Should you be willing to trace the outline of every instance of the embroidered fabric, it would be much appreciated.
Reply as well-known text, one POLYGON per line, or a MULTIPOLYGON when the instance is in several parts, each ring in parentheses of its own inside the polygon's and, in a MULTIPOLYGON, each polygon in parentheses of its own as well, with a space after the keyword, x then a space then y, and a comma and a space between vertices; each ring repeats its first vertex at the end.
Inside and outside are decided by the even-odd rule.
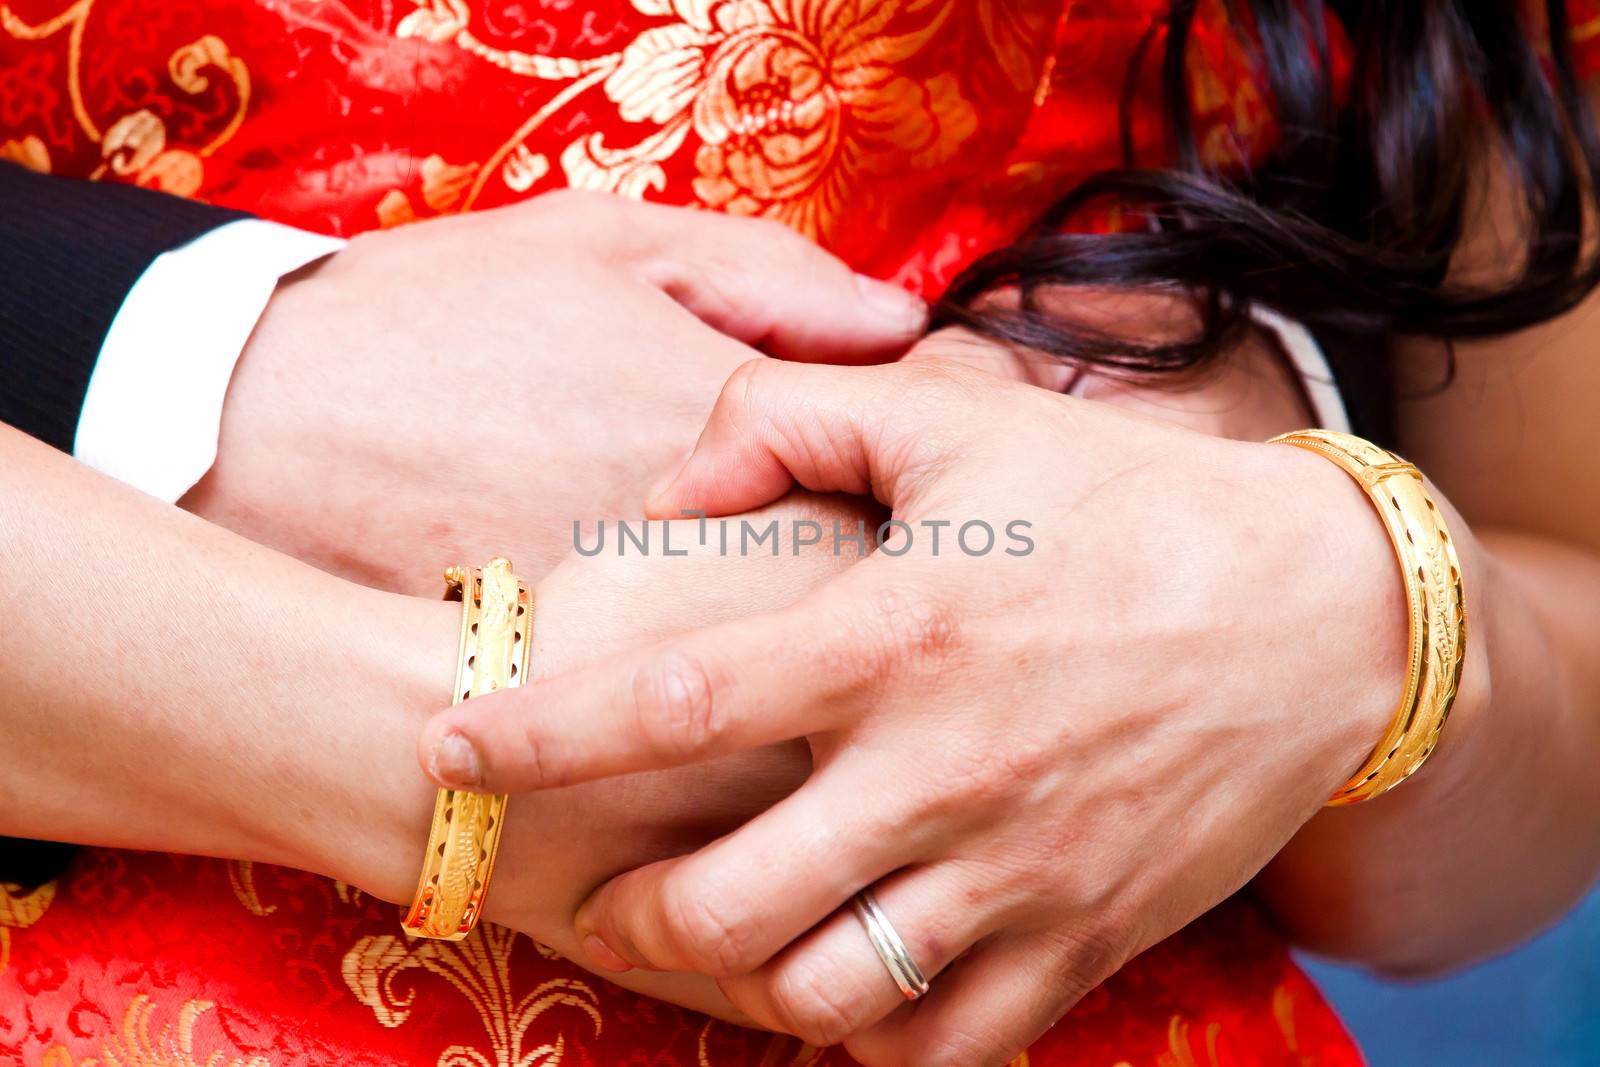
MULTIPOLYGON (((930 295, 975 257, 1014 238, 1065 188, 1122 158, 1119 111, 1129 60, 1141 46, 1160 49, 1165 0, 472 0, 164 0, 0 0, 0 156, 41 171, 161 188, 340 237, 450 212, 491 208, 569 186, 782 221, 868 271, 930 295)), ((407 940, 395 908, 312 874, 206 859, 85 849, 63 877, 36 890, 0 889, 0 1059, 60 1067, 134 1063, 474 1065, 847 1063, 842 1054, 727 1026, 611 986, 508 930, 486 925, 460 944, 407 940)), ((1016 1062, 1039 1065, 1358 1065, 1360 1054, 1263 918, 1241 899, 1225 905, 1127 965, 1016 1062)), ((1201 0, 1188 74, 1203 157, 1215 166, 1241 165, 1271 150, 1276 130, 1245 39, 1225 18, 1225 0, 1201 0)), ((1165 159, 1158 64, 1130 93, 1136 158, 1154 164, 1165 159)), ((1326 376, 1302 330, 1273 324, 1308 382, 1326 376)), ((1572 0, 1587 66, 1596 66, 1600 20, 1596 0, 1572 0)), ((1311 389, 1324 425, 1340 425, 1331 397, 1311 389)))

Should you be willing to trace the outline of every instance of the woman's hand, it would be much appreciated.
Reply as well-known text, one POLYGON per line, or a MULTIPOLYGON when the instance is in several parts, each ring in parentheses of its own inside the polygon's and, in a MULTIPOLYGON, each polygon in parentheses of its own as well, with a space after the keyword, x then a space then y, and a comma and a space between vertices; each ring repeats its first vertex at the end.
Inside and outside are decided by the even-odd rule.
MULTIPOLYGON (((436 794, 413 760, 417 733, 453 677, 461 607, 438 599, 385 594, 338 579, 207 524, 88 469, 20 432, 0 425, 0 578, 13 590, 0 624, 0 834, 136 849, 205 854, 291 866, 338 878, 395 903, 411 900, 436 794)), ((584 898, 613 874, 665 857, 684 854, 758 814, 803 781, 810 764, 804 744, 789 744, 690 769, 525 796, 511 805, 490 915, 576 956, 572 919, 584 898)), ((538 671, 564 670, 683 631, 788 604, 857 558, 821 547, 716 562, 696 540, 697 523, 652 524, 653 544, 673 525, 673 555, 576 557, 539 583, 534 665, 538 671)), ((736 1015, 709 980, 641 973, 631 986, 726 1017, 736 1015)), ((796 495, 767 509, 763 521, 855 524, 864 510, 850 500, 796 495)))
MULTIPOLYGON (((620 554, 617 525, 606 522, 603 550, 592 556, 572 555, 537 584, 532 659, 536 678, 564 673, 611 655, 707 626, 782 608, 861 558, 853 543, 833 551, 833 523, 853 531, 861 521, 875 528, 878 509, 847 498, 798 493, 745 518, 757 528, 776 522, 781 539, 744 554, 735 545, 723 556, 714 526, 702 543, 697 521, 631 523, 634 534, 648 539, 648 557, 630 540, 620 554), (796 529, 809 541, 812 522, 829 536, 809 546, 796 544, 796 529)), ((653 861, 684 855, 737 828, 795 790, 810 771, 810 753, 800 741, 741 753, 702 766, 598 781, 516 798, 512 801, 488 907, 491 920, 522 930, 562 954, 592 968, 574 934, 574 919, 583 900, 610 878, 653 861)), ((709 979, 638 971, 609 978, 642 992, 734 1020, 742 1019, 709 979)), ((392 847, 400 862, 394 893, 410 893, 425 822, 392 847)), ((583 543, 592 548, 599 537, 595 524, 585 524, 583 543)))
POLYGON ((357 238, 345 250, 280 286, 247 347, 228 392, 217 464, 182 503, 203 517, 329 571, 380 588, 433 595, 439 560, 509 555, 527 576, 537 577, 568 553, 572 521, 636 516, 646 486, 686 455, 721 385, 738 365, 757 355, 850 362, 898 355, 921 328, 920 303, 900 289, 853 275, 845 265, 781 225, 564 191, 508 208, 434 220, 357 238))
POLYGON ((652 501, 653 514, 741 512, 799 485, 878 496, 904 525, 883 550, 787 608, 666 642, 436 716, 419 751, 438 781, 493 790, 537 789, 701 760, 806 736, 816 767, 804 787, 738 831, 691 856, 657 863, 612 881, 585 906, 577 928, 596 963, 711 973, 736 1005, 764 1024, 824 1044, 842 1041, 866 1063, 998 1063, 1026 1044, 1131 955, 1174 931, 1243 885, 1321 805, 1381 735, 1403 675, 1405 618, 1391 550, 1364 494, 1334 466, 1298 450, 1223 441, 930 358, 865 370, 750 363, 728 383, 690 462, 652 501), (906 1007, 846 905, 869 885, 934 987, 924 1000, 906 1007), (1006 535, 1021 521, 1032 552, 1006 535))

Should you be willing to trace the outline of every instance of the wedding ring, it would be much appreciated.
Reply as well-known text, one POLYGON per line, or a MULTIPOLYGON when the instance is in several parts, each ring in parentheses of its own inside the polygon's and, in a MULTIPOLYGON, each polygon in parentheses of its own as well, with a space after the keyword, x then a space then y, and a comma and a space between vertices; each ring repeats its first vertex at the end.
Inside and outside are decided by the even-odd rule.
POLYGON ((854 908, 877 954, 892 978, 908 1001, 918 999, 929 991, 930 985, 904 943, 870 892, 863 890, 854 899, 854 908))

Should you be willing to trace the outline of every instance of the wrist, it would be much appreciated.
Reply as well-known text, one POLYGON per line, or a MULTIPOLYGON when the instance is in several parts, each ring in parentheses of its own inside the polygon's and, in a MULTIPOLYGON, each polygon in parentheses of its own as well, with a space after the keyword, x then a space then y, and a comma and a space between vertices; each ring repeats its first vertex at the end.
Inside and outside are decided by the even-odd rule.
POLYGON ((414 891, 436 792, 416 763, 416 740, 426 718, 449 703, 461 614, 459 604, 377 592, 339 582, 347 594, 341 597, 339 638, 328 659, 333 669, 305 694, 313 701, 323 743, 315 752, 313 802, 290 811, 296 865, 352 884, 382 899, 398 903, 408 901, 414 891))
POLYGON ((1261 450, 1275 469, 1266 484, 1289 488, 1280 498, 1281 516, 1291 541, 1296 611, 1301 623, 1297 654, 1307 671, 1300 706, 1305 711, 1304 734, 1315 746, 1317 774, 1313 783, 1326 799, 1370 757, 1393 719, 1407 679, 1410 622, 1405 589, 1395 549, 1370 498, 1350 475, 1322 456, 1293 447, 1274 445, 1261 450))

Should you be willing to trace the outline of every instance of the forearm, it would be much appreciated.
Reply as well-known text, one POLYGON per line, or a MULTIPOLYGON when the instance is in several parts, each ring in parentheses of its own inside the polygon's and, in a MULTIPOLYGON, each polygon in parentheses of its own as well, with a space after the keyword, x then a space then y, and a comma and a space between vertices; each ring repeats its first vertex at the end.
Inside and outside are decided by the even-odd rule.
POLYGON ((1458 514, 1451 519, 1468 584, 1467 619, 1473 638, 1458 700, 1436 754, 1414 778, 1380 799, 1351 808, 1326 810, 1303 829, 1257 883, 1293 938, 1311 949, 1397 973, 1425 972, 1458 965, 1503 948, 1553 921, 1577 900, 1600 873, 1600 778, 1592 770, 1600 736, 1600 564, 1585 553, 1543 541, 1486 531, 1472 537, 1458 514))
POLYGON ((373 860, 371 842, 401 835, 391 822, 419 820, 415 835, 424 833, 429 792, 411 757, 416 723, 442 697, 451 667, 454 615, 449 606, 368 592, 291 561, 100 477, 9 429, 0 431, 0 578, 10 591, 0 630, 0 734, 0 833, 84 843, 211 854, 286 863, 366 883, 373 890, 395 896, 397 879, 373 860))
MULTIPOLYGON (((275 862, 341 878, 389 901, 410 899, 436 791, 415 763, 421 721, 447 701, 459 623, 459 606, 365 590, 276 554, 103 478, 15 433, 0 427, 0 579, 12 590, 0 627, 0 834, 275 862)), ((571 916, 594 885, 643 861, 675 855, 729 831, 791 790, 809 767, 803 747, 760 752, 705 768, 518 796, 512 802, 488 916, 575 956, 571 916)), ((539 674, 558 671, 709 618, 733 617, 790 600, 848 561, 819 551, 800 559, 714 559, 700 546, 702 560, 607 558, 576 572, 562 570, 539 585, 534 656, 539 674)), ((641 990, 726 1017, 731 1011, 712 983, 699 977, 639 974, 624 979, 641 990)), ((782 513, 826 520, 855 513, 809 504, 782 513)), ((684 523, 675 543, 696 546, 695 524, 684 523)))

